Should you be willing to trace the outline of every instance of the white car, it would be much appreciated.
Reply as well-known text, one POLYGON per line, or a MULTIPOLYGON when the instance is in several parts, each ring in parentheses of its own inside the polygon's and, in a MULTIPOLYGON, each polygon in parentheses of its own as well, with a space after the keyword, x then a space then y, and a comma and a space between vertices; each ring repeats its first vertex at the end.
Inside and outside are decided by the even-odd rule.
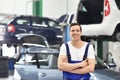
MULTIPOLYGON (((60 52, 54 49, 47 48, 35 47, 31 47, 27 49, 27 53, 21 54, 19 60, 16 62, 15 67, 18 72, 20 75, 22 79, 23 80, 62 80, 63 76, 62 75, 62 71, 58 70, 57 65, 57 60, 59 53, 60 52)), ((90 80, 119 80, 120 78, 120 72, 116 72, 112 70, 108 69, 108 67, 104 62, 104 61, 97 57, 96 58, 97 63, 96 61, 95 71, 94 73, 90 73, 91 75, 91 76, 90 80)))
POLYGON ((81 25, 83 32, 83 37, 87 39, 95 39, 102 38, 102 39, 107 37, 108 38, 111 40, 118 41, 120 41, 120 0, 80 0, 77 11, 77 15, 75 12, 76 21, 81 25))

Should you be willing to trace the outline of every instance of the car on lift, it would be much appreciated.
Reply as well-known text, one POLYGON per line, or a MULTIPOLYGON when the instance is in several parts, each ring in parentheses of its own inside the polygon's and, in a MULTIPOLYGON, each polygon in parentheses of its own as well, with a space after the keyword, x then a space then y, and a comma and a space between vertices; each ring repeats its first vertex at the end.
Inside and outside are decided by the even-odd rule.
POLYGON ((0 21, 0 29, 3 29, 1 30, 0 31, 0 33, 4 33, 5 34, 1 35, 0 36, 3 36, 3 40, 2 42, 6 43, 8 46, 15 45, 19 44, 19 42, 16 36, 17 34, 26 33, 32 33, 44 36, 44 38, 45 36, 49 44, 58 44, 59 42, 59 45, 62 41, 62 29, 61 31, 62 26, 58 24, 60 23, 52 19, 47 17, 31 16, 19 15, 21 16, 16 15, 18 16, 12 15, 8 15, 1 20, 0 21))
POLYGON ((84 39, 90 41, 88 40, 94 39, 94 40, 98 39, 116 41, 120 41, 120 17, 119 19, 120 15, 119 16, 120 12, 120 0, 80 0, 80 3, 79 1, 78 6, 76 10, 78 10, 75 13, 76 19, 74 20, 81 24, 82 30, 82 36, 84 39))

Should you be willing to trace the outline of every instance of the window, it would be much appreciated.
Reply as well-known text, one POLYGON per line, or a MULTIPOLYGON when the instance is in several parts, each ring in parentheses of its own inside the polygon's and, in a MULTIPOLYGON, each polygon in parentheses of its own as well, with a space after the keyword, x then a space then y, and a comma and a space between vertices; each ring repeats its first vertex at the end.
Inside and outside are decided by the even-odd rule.
POLYGON ((33 19, 32 25, 34 26, 47 27, 48 27, 44 20, 45 19, 39 18, 33 18, 32 21, 33 19))
POLYGON ((115 0, 117 5, 118 9, 120 9, 120 0, 115 0))
MULTIPOLYGON (((30 65, 31 64, 31 60, 33 56, 33 54, 22 54, 20 57, 20 58, 18 62, 18 64, 22 64, 27 65, 25 64, 29 65, 28 64, 30 65)), ((35 62, 35 61, 34 60, 34 62, 35 62)))
POLYGON ((50 27, 52 27, 56 28, 61 29, 61 25, 60 27, 59 23, 49 20, 48 23, 50 27))
POLYGON ((57 59, 58 55, 48 54, 22 54, 18 62, 17 63, 17 64, 28 65, 36 65, 36 67, 38 63, 40 67, 41 68, 57 68, 57 59), (38 58, 38 62, 37 64, 37 60, 38 58))
POLYGON ((12 21, 13 17, 14 16, 2 16, 1 20, 0 18, 0 23, 7 24, 12 21))
POLYGON ((29 26, 30 24, 30 22, 28 18, 20 18, 16 20, 16 24, 21 25, 29 26))
POLYGON ((103 11, 103 0, 81 0, 78 7, 77 22, 81 24, 92 24, 101 23, 102 22, 103 14, 102 15, 103 11))

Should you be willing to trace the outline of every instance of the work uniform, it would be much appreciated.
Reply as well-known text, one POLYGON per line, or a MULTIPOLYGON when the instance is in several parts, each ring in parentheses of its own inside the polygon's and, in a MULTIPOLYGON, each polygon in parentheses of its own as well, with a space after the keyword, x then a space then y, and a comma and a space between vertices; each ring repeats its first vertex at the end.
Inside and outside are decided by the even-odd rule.
MULTIPOLYGON (((93 46, 86 42, 85 43, 81 48, 75 48, 71 43, 71 41, 67 42, 67 43, 62 45, 60 49, 60 55, 66 55, 68 58, 68 62, 71 63, 75 63, 83 61, 85 58, 93 58, 94 59, 95 58, 94 53, 94 51, 93 46)), ((90 76, 90 74, 89 73, 85 74, 79 74, 71 73, 64 71, 63 72, 63 80, 89 80, 90 76)))

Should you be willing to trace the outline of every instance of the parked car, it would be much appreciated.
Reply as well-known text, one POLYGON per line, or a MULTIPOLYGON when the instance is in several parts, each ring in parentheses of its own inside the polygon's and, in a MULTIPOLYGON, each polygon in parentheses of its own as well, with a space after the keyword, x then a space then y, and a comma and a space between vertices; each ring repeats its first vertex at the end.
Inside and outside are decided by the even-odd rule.
MULTIPOLYGON (((26 35, 28 34, 23 34, 19 35, 19 40, 20 38, 22 45, 23 43, 23 48, 21 48, 19 57, 18 57, 15 65, 15 69, 17 70, 20 75, 22 79, 23 80, 62 80, 63 76, 62 77, 62 73, 59 69, 58 71, 57 62, 57 61, 59 54, 59 50, 57 49, 53 49, 48 46, 43 45, 43 41, 45 45, 46 41, 47 42, 47 40, 45 40, 45 38, 41 36, 37 36, 36 34, 30 35, 32 34, 26 35)), ((119 80, 120 78, 120 72, 116 72, 110 69, 108 69, 114 65, 112 65, 108 66, 105 62, 98 57, 96 55, 96 61, 95 72, 93 73, 91 73, 91 79, 89 80, 119 80)))
POLYGON ((61 26, 58 24, 60 23, 52 19, 46 17, 30 16, 9 16, 9 15, 4 18, 5 19, 0 20, 0 28, 4 26, 4 30, 0 32, 5 34, 0 36, 4 36, 3 41, 3 42, 8 44, 9 45, 17 45, 19 42, 16 36, 15 35, 22 33, 32 33, 44 36, 44 38, 45 36, 49 44, 54 44, 61 43, 62 39, 62 33, 61 26))
POLYGON ((37 34, 20 34, 16 36, 19 36, 19 39, 22 45, 21 50, 20 48, 20 53, 19 57, 16 58, 17 62, 16 61, 15 67, 18 72, 22 78, 22 80, 60 80, 58 79, 62 80, 62 73, 58 70, 57 69, 57 63, 56 65, 58 55, 57 54, 59 53, 58 49, 54 49, 50 48, 48 43, 45 37, 36 35, 37 34), (39 50, 41 54, 37 54, 36 52, 39 52, 39 50), (56 78, 56 73, 58 73, 58 75, 56 78), (33 52, 34 53, 29 53, 29 52, 33 52), (34 50, 35 52, 31 51, 34 50), (56 55, 53 55, 54 54, 56 55), (55 62, 52 62, 53 61, 55 62))
POLYGON ((32 47, 30 48, 29 48, 27 52, 29 54, 23 54, 23 55, 21 54, 19 59, 17 63, 16 61, 15 67, 22 78, 24 80, 62 80, 62 75, 61 70, 60 72, 57 68, 57 59, 58 55, 57 54, 59 53, 58 50, 47 48, 36 47, 32 47), (40 54, 37 53, 37 51, 40 51, 40 54), (35 52, 34 52, 30 50, 35 50, 35 52), (31 53, 28 52, 30 51, 31 53), (57 73, 57 77, 56 75, 57 73))
POLYGON ((120 41, 120 17, 119 19, 120 15, 119 16, 120 12, 120 0, 80 0, 79 4, 78 2, 78 7, 77 7, 75 15, 76 17, 76 21, 81 24, 82 30, 83 30, 82 33, 83 38, 88 40, 92 39, 96 39, 95 40, 100 38, 104 39, 105 38, 109 40, 116 41, 120 41))
MULTIPOLYGON (((62 80, 63 76, 62 77, 62 73, 59 69, 58 71, 57 62, 58 56, 59 54, 59 50, 57 49, 53 49, 48 46, 43 45, 43 43, 47 42, 44 37, 38 36, 34 34, 35 35, 28 34, 30 35, 25 35, 21 34, 20 36, 19 34, 19 37, 21 41, 22 45, 23 43, 23 48, 21 48, 19 57, 18 57, 15 65, 15 69, 17 70, 20 75, 22 79, 23 80, 62 80), (56 75, 57 73, 57 77, 56 75)), ((90 74, 93 76, 91 76, 91 80, 119 80, 120 78, 120 72, 116 72, 110 69, 109 70, 110 66, 114 66, 112 65, 108 66, 105 62, 98 57, 96 55, 96 61, 95 72, 90 74)))
MULTIPOLYGON (((20 57, 18 61, 16 62, 15 67, 23 79, 24 80, 62 80, 62 72, 58 70, 57 65, 57 60, 59 53, 60 52, 54 49, 45 48, 37 47, 29 47, 25 53, 20 55, 20 57)), ((96 63, 95 72, 90 74, 92 75, 92 76, 90 80, 119 80, 120 78, 120 72, 116 72, 110 69, 107 69, 110 67, 106 65, 100 58, 96 57, 96 61, 97 61, 96 63)))

